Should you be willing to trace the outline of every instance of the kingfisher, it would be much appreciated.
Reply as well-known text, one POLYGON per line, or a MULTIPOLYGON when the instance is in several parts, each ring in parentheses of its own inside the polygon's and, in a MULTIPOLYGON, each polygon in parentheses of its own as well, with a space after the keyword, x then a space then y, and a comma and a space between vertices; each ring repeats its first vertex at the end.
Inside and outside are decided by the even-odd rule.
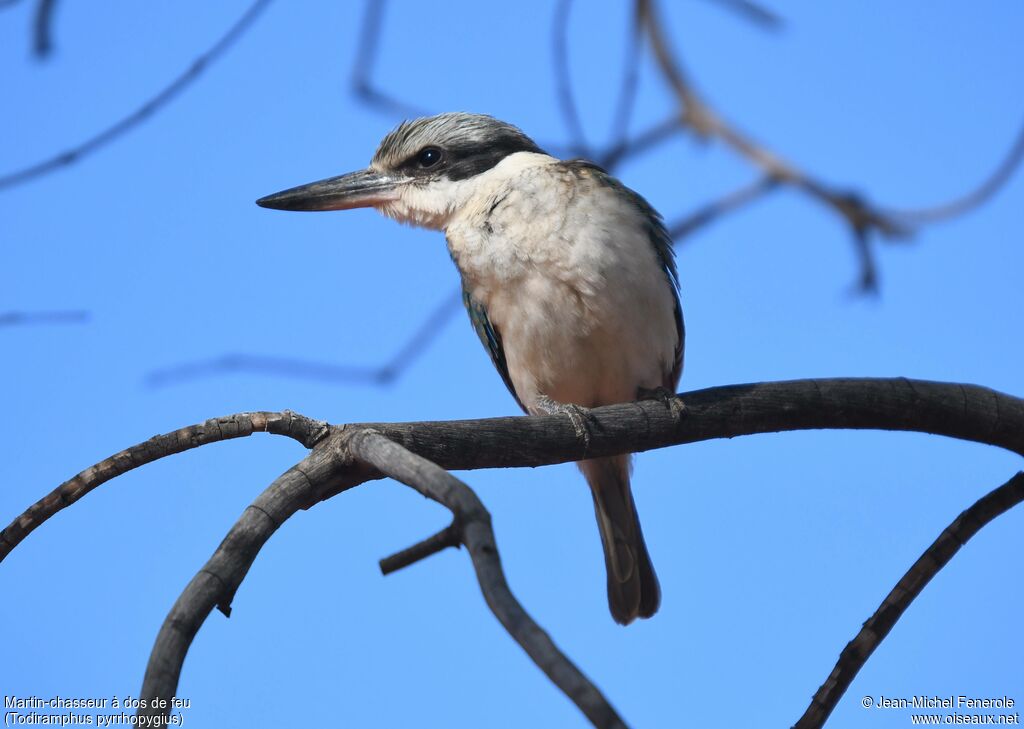
MULTIPOLYGON (((371 207, 400 222, 445 232, 449 252, 461 276, 464 302, 473 326, 514 400, 527 414, 565 414, 586 443, 589 408, 656 396, 676 408, 674 394, 683 366, 684 330, 672 243, 662 218, 646 200, 594 163, 580 159, 562 160, 549 155, 517 127, 484 114, 446 113, 402 122, 382 140, 368 168, 286 190, 257 200, 259 206, 285 210, 320 211, 371 207)), ((644 540, 630 484, 632 454, 582 460, 577 464, 590 486, 606 565, 608 601, 613 620, 624 625, 653 615, 660 605, 660 588, 644 540)))

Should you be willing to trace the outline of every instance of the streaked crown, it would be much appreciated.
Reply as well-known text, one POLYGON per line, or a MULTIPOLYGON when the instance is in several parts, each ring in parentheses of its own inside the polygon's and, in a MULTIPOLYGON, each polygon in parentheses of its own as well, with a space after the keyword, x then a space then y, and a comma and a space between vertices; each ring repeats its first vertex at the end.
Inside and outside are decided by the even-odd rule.
POLYGON ((372 160, 371 167, 383 171, 396 172, 407 176, 442 177, 452 180, 467 179, 492 168, 508 155, 518 152, 543 152, 531 139, 515 126, 486 115, 455 112, 405 121, 384 138, 372 160))

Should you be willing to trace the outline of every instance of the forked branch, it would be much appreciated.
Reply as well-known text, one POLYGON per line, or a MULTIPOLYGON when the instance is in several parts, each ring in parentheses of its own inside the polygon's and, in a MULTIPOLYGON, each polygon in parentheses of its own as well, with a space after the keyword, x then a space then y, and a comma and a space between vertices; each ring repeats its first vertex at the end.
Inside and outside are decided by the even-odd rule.
MULTIPOLYGON (((332 426, 291 413, 247 413, 213 420, 149 440, 87 469, 29 509, 2 533, 2 557, 42 521, 113 476, 168 455, 209 443, 265 431, 287 435, 313 449, 307 457, 276 480, 247 508, 214 554, 180 595, 158 634, 144 680, 142 699, 174 696, 184 658, 199 628, 215 606, 228 615, 234 594, 265 542, 293 513, 369 480, 390 476, 449 507, 454 517, 451 527, 383 562, 385 571, 405 566, 454 544, 466 545, 487 603, 511 636, 596 726, 623 727, 622 720, 595 686, 564 656, 515 599, 504 578, 487 511, 470 488, 444 470, 545 465, 591 457, 601 457, 723 437, 799 429, 830 428, 913 430, 990 444, 1024 455, 1024 400, 976 386, 898 379, 807 380, 719 387, 683 394, 684 410, 651 400, 592 409, 589 435, 584 443, 569 420, 559 415, 434 422, 332 426)), ((963 513, 912 568, 845 652, 799 726, 820 726, 860 667, 917 594, 960 546, 990 520, 1024 499, 1024 475, 1019 475, 963 513)))
POLYGON ((794 729, 817 729, 824 724, 859 671, 913 601, 931 580, 973 536, 994 519, 1024 501, 1024 472, 1018 472, 1014 477, 979 500, 955 519, 904 575, 875 612, 864 624, 857 636, 846 646, 830 675, 816 693, 804 714, 794 725, 794 729))

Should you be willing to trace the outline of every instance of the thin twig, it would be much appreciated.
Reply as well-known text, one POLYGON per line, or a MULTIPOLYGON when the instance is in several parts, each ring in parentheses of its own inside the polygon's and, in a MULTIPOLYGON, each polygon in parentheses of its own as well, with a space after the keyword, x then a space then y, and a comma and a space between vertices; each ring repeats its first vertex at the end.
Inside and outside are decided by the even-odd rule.
POLYGON ((561 112, 568 129, 572 154, 587 158, 591 157, 585 133, 573 93, 569 62, 568 40, 570 23, 569 22, 572 0, 558 0, 555 5, 555 11, 552 29, 552 38, 554 74, 556 85, 556 94, 561 112))
POLYGON ((610 136, 613 148, 626 145, 631 117, 634 110, 639 81, 639 75, 641 56, 641 29, 635 13, 627 31, 627 46, 624 63, 624 69, 610 136))
POLYGON ((778 181, 768 175, 762 177, 729 193, 724 196, 701 207, 669 226, 669 234, 677 244, 690 236, 698 230, 718 220, 723 216, 762 197, 778 187, 778 181))
POLYGON ((150 372, 144 380, 151 388, 167 386, 211 376, 243 372, 256 373, 337 383, 361 383, 383 385, 392 384, 425 352, 462 304, 462 291, 457 289, 443 299, 416 328, 403 345, 384 364, 372 366, 344 365, 316 362, 289 357, 246 354, 228 354, 207 360, 179 364, 150 372))
POLYGON ((0 313, 0 327, 58 324, 76 324, 88 322, 90 316, 89 312, 84 310, 55 310, 51 311, 12 311, 0 313))
POLYGON ((403 550, 380 560, 379 565, 383 575, 387 575, 411 565, 448 548, 460 546, 460 528, 454 523, 444 529, 403 550))
POLYGON ((875 230, 888 237, 906 236, 910 231, 870 206, 861 197, 835 191, 761 145, 724 120, 700 98, 677 58, 670 49, 660 21, 656 16, 654 0, 637 0, 636 8, 660 70, 679 101, 681 120, 698 135, 717 138, 773 178, 801 189, 830 207, 847 221, 851 227, 861 227, 867 230, 875 230))
POLYGON ((990 522, 1024 500, 1024 472, 1019 472, 1007 482, 980 499, 956 518, 939 536, 899 581, 872 616, 866 621, 857 635, 845 648, 830 675, 816 693, 804 714, 794 725, 794 729, 817 729, 824 724, 855 677, 877 647, 886 637, 909 606, 931 580, 971 538, 990 522))
POLYGON ((243 413, 212 419, 158 436, 124 450, 86 469, 64 483, 31 506, 0 533, 0 562, 4 559, 26 536, 55 514, 74 503, 100 485, 129 471, 162 458, 210 443, 248 436, 260 431, 290 437, 309 447, 326 434, 326 424, 289 411, 243 413))
POLYGON ((0 190, 18 185, 75 163, 110 143, 147 120, 201 76, 204 71, 236 43, 244 34, 263 10, 270 4, 271 0, 255 0, 235 24, 204 53, 197 58, 186 70, 168 85, 133 112, 84 142, 58 155, 13 172, 0 176, 0 190))
POLYGON ((750 0, 711 0, 716 4, 726 8, 752 22, 764 30, 777 31, 783 27, 783 19, 773 11, 750 0))
POLYGON ((990 178, 975 191, 952 202, 924 210, 892 210, 871 204, 862 195, 833 188, 757 142, 721 117, 701 98, 684 72, 677 56, 672 52, 655 9, 655 0, 636 0, 636 13, 646 31, 655 59, 663 76, 678 100, 680 120, 697 135, 716 138, 780 183, 791 185, 827 206, 844 219, 851 231, 861 265, 860 284, 862 290, 872 291, 877 285, 877 273, 870 244, 875 233, 889 240, 910 237, 917 225, 962 214, 985 201, 1004 185, 1024 158, 1024 126, 1008 154, 990 178))
POLYGON ((52 29, 54 12, 57 0, 38 0, 34 23, 34 37, 33 52, 37 59, 46 59, 52 51, 52 29))
POLYGON ((407 485, 451 510, 462 542, 470 555, 485 601, 503 626, 535 663, 567 697, 574 702, 595 727, 625 727, 624 723, 604 696, 554 643, 525 610, 509 588, 502 568, 489 514, 472 489, 433 462, 415 454, 373 431, 365 430, 356 432, 349 440, 349 447, 354 456, 382 473, 407 485))
POLYGON ((683 127, 677 115, 674 115, 652 126, 632 139, 613 145, 596 156, 595 162, 611 171, 626 160, 652 150, 670 137, 681 131, 683 127))
POLYGON ((885 213, 890 217, 899 219, 908 224, 919 225, 941 221, 962 215, 978 207, 993 197, 999 190, 1003 188, 1024 160, 1024 124, 1022 124, 1012 145, 995 170, 977 188, 958 198, 936 206, 914 209, 885 208, 885 213))
POLYGON ((382 34, 382 24, 387 3, 386 0, 367 0, 351 79, 352 91, 357 98, 368 105, 388 114, 407 118, 425 116, 427 112, 383 92, 373 83, 372 76, 376 60, 379 42, 382 34))

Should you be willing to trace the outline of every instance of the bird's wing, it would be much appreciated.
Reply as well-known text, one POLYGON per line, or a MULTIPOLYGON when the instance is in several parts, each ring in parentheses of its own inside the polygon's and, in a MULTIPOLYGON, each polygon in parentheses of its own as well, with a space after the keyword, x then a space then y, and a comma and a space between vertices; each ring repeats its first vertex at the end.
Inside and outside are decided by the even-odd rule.
POLYGON ((661 217, 641 196, 635 195, 647 209, 648 233, 660 263, 668 279, 673 297, 674 315, 677 331, 677 341, 672 370, 667 372, 663 386, 667 389, 675 391, 682 373, 684 353, 685 328, 679 295, 679 283, 675 264, 673 242, 661 217))
POLYGON ((469 292, 463 289, 463 300, 474 329, 491 358, 492 362, 502 378, 506 386, 521 408, 526 411, 516 392, 510 376, 500 334, 490 321, 484 306, 473 298, 469 292))
POLYGON ((665 373, 663 387, 674 391, 679 381, 683 365, 685 329, 679 296, 679 284, 672 238, 665 226, 662 216, 639 194, 609 174, 600 166, 586 160, 576 159, 562 162, 566 167, 577 174, 583 173, 591 175, 602 184, 612 188, 618 193, 626 197, 640 212, 645 220, 646 232, 668 281, 673 298, 674 314, 678 337, 672 369, 665 373))

